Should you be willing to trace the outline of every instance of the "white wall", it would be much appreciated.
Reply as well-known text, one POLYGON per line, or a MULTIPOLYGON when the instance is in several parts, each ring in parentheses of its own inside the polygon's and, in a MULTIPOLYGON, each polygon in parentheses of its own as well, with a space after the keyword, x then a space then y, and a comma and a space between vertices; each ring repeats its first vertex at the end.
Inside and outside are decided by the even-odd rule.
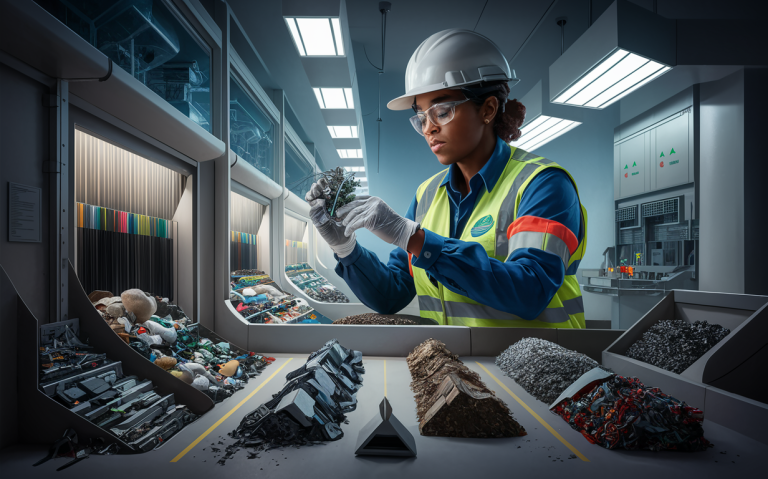
POLYGON ((193 178, 189 177, 184 191, 173 217, 173 221, 178 222, 178 235, 174 239, 178 253, 178 261, 175 280, 178 287, 178 296, 175 301, 189 317, 194 320, 194 286, 193 263, 194 254, 193 243, 193 178))
POLYGON ((699 267, 700 275, 699 290, 738 293, 745 293, 744 217, 744 70, 740 70, 722 79, 701 85, 700 136, 700 216, 699 267))

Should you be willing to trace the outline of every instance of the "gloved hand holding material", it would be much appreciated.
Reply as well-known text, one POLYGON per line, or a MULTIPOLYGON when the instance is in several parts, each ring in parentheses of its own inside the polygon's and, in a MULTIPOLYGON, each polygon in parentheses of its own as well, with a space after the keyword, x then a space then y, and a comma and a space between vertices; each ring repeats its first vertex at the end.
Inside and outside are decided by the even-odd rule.
POLYGON ((345 257, 352 253, 356 244, 356 237, 353 231, 350 235, 345 235, 345 228, 332 220, 325 207, 325 203, 324 190, 328 188, 327 181, 322 177, 318 182, 314 183, 305 197, 310 206, 310 218, 317 229, 319 233, 335 253, 340 257, 345 257))
POLYGON ((344 234, 354 236, 355 229, 366 228, 383 240, 407 251, 407 246, 410 238, 415 234, 419 227, 419 223, 405 218, 398 214, 382 200, 378 196, 358 196, 354 201, 338 210, 339 216, 345 216, 342 223, 346 228, 344 234))

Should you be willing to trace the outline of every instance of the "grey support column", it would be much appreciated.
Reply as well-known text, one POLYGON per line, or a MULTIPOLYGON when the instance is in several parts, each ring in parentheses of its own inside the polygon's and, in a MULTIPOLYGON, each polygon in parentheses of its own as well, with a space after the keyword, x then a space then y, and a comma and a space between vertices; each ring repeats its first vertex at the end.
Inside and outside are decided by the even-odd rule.
POLYGON ((50 275, 50 322, 68 319, 68 283, 67 266, 69 259, 69 221, 68 217, 69 199, 68 151, 70 138, 69 134, 68 101, 68 82, 64 80, 57 80, 55 88, 46 100, 50 112, 49 117, 50 152, 49 159, 42 167, 49 176, 50 220, 50 256, 51 260, 50 275))
MULTIPOLYGON (((270 232, 272 249, 271 254, 271 278, 284 288, 285 278, 284 270, 285 264, 284 199, 284 193, 272 201, 272 205, 270 217, 270 232)), ((285 127, 285 102, 283 90, 274 90, 273 101, 280 113, 279 124, 276 133, 277 137, 275 143, 277 147, 275 170, 277 174, 275 181, 285 190, 285 127)))

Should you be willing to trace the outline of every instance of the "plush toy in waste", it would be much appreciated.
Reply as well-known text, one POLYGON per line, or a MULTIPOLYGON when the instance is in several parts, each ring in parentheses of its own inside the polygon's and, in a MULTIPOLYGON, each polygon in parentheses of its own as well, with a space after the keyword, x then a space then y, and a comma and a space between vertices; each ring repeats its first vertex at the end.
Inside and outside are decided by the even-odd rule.
POLYGON ((169 356, 165 356, 157 359, 153 362, 157 365, 165 370, 168 370, 172 368, 177 364, 177 360, 174 358, 169 356))
POLYGON ((123 292, 121 296, 122 302, 127 311, 135 313, 137 323, 144 323, 149 320, 151 316, 155 313, 157 306, 154 298, 148 296, 142 291, 138 289, 131 289, 123 292))
POLYGON ((171 345, 175 343, 177 339, 177 332, 175 328, 171 327, 167 328, 158 323, 154 321, 148 321, 142 324, 146 328, 150 331, 152 335, 157 335, 161 337, 164 341, 171 345))

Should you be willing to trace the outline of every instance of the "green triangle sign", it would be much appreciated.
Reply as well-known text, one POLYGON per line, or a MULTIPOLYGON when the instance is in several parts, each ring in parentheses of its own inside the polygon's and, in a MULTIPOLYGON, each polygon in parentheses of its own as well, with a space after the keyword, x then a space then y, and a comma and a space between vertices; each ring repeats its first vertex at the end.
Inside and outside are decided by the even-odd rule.
POLYGON ((660 157, 664 157, 665 156, 663 152, 661 152, 660 157))
POLYGON ((637 166, 635 161, 634 163, 633 161, 633 167, 636 167, 637 166))
POLYGON ((674 154, 676 153, 674 149, 675 148, 672 148, 670 153, 671 154, 669 155, 674 154))
POLYGON ((628 164, 627 166, 626 164, 624 169, 628 169, 628 164))

